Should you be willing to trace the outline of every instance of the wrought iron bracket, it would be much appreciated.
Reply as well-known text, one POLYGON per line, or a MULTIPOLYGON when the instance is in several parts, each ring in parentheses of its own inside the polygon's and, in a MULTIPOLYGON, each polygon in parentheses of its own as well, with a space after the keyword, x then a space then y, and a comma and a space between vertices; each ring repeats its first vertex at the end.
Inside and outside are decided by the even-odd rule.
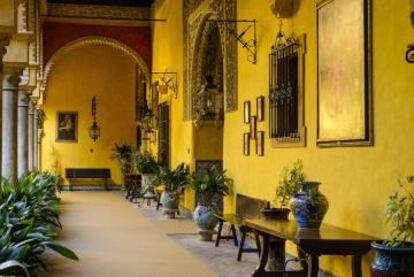
POLYGON ((256 24, 256 20, 225 20, 211 19, 207 21, 217 22, 219 24, 223 24, 229 32, 236 40, 247 52, 247 60, 253 64, 257 64, 257 43, 256 24), (248 24, 247 28, 239 34, 235 29, 231 27, 234 24, 247 24, 248 24), (250 29, 253 29, 253 34, 251 34, 251 38, 247 39, 243 38, 250 29))
MULTIPOLYGON (((153 76, 157 76, 162 75, 162 77, 160 77, 160 79, 165 86, 167 86, 167 88, 172 90, 174 93, 174 98, 177 99, 178 95, 178 73, 173 71, 165 71, 161 72, 151 72, 151 81, 153 78, 153 76)), ((153 82, 152 80, 151 85, 153 82)))
POLYGON ((405 57, 407 62, 410 63, 414 63, 414 43, 409 45, 408 44, 408 48, 406 52, 406 56, 405 57))

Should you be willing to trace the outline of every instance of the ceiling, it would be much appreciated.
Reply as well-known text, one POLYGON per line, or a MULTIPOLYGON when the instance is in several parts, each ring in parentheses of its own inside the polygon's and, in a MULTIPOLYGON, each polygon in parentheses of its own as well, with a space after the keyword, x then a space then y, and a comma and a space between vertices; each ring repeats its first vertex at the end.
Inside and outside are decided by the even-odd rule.
POLYGON ((75 4, 96 5, 118 6, 137 7, 150 7, 154 1, 155 0, 47 0, 48 3, 56 3, 75 4))

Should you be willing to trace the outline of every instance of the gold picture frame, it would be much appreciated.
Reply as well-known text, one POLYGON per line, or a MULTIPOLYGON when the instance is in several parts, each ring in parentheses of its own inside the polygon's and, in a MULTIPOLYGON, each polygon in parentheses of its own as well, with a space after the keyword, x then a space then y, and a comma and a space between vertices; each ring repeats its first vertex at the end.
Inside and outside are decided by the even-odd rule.
POLYGON ((264 131, 259 131, 257 132, 256 145, 256 155, 259 156, 264 156, 264 131))
POLYGON ((249 156, 250 154, 250 133, 244 133, 243 136, 243 153, 245 156, 249 156))
POLYGON ((372 79, 371 40, 371 27, 370 0, 325 0, 317 2, 317 45, 318 49, 317 66, 317 146, 322 147, 355 146, 369 146, 373 144, 372 116, 372 79))
POLYGON ((265 114, 264 110, 265 102, 265 98, 264 96, 260 96, 256 98, 256 111, 257 121, 262 122, 265 120, 265 114))
POLYGON ((78 112, 59 111, 57 112, 56 125, 56 142, 63 143, 74 143, 78 142, 78 112))
POLYGON ((245 101, 243 104, 243 121, 245 124, 249 124, 250 123, 251 109, 251 105, 250 101, 245 101))
POLYGON ((257 136, 257 116, 251 116, 250 121, 250 135, 251 139, 255 140, 257 136))

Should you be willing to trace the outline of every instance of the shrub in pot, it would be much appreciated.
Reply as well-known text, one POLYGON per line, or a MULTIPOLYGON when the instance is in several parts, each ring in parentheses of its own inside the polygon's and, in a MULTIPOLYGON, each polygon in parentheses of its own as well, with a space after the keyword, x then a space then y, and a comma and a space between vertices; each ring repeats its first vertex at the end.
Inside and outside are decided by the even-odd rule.
POLYGON ((181 192, 183 188, 187 186, 188 180, 188 173, 184 163, 180 163, 175 169, 171 169, 167 167, 161 167, 157 176, 153 184, 164 186, 164 191, 162 192, 160 201, 163 207, 163 212, 170 218, 175 218, 175 215, 178 210, 180 192, 181 192))
POLYGON ((276 189, 276 196, 273 202, 272 207, 268 207, 261 210, 262 213, 265 219, 282 220, 287 220, 290 212, 288 205, 291 198, 299 191, 301 182, 305 181, 305 175, 303 169, 303 164, 301 160, 298 160, 290 167, 285 166, 280 174, 279 181, 278 185, 276 189))
POLYGON ((133 159, 134 151, 130 145, 124 144, 121 145, 115 144, 114 148, 112 149, 112 153, 110 157, 113 160, 117 160, 119 164, 121 172, 122 178, 122 188, 124 189, 126 184, 125 180, 125 176, 130 173, 133 169, 133 159))
POLYGON ((213 200, 217 197, 223 197, 228 195, 232 180, 226 176, 225 171, 221 174, 214 166, 200 174, 196 173, 192 174, 189 182, 190 186, 199 196, 199 202, 193 214, 193 219, 197 225, 200 237, 200 240, 211 241, 217 221, 215 214, 217 210, 213 200))
POLYGON ((142 153, 136 152, 133 159, 136 171, 141 173, 142 186, 144 190, 144 197, 155 197, 153 183, 159 171, 159 167, 157 162, 154 156, 149 152, 146 151, 142 153))
POLYGON ((405 179, 399 181, 399 190, 389 197, 386 210, 387 218, 387 222, 391 224, 392 230, 387 240, 375 242, 371 244, 375 251, 375 257, 371 267, 371 272, 374 277, 382 276, 386 277, 391 276, 403 277, 414 276, 414 176, 410 176, 405 179))

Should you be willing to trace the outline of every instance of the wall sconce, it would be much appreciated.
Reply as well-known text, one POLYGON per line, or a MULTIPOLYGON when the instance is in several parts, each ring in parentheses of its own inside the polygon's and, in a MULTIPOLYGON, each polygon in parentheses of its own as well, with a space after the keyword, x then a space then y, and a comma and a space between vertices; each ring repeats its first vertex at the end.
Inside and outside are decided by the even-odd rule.
POLYGON ((92 100, 92 113, 93 121, 92 125, 89 129, 89 137, 95 142, 99 137, 100 139, 100 128, 97 123, 96 118, 96 97, 93 97, 92 100))
POLYGON ((177 99, 178 95, 177 78, 177 72, 169 71, 166 71, 162 72, 151 72, 151 75, 154 76, 161 75, 161 76, 158 81, 153 82, 151 86, 156 86, 156 87, 161 94, 162 95, 166 95, 170 91, 172 91, 175 99, 177 99))

